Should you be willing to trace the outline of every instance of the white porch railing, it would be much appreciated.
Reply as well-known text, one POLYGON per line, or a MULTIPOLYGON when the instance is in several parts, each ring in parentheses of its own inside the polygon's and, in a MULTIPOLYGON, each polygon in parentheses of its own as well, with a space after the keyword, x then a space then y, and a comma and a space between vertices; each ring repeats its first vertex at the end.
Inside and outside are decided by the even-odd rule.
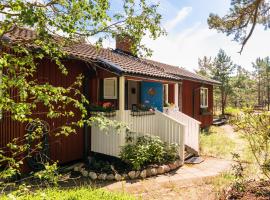
POLYGON ((181 112, 174 109, 169 109, 164 113, 170 116, 176 120, 185 124, 186 124, 187 127, 186 127, 185 144, 193 149, 199 154, 199 142, 200 124, 202 123, 189 116, 181 112))
MULTIPOLYGON (((120 113, 121 112, 117 111, 116 116, 111 120, 120 120, 126 123, 130 127, 131 131, 136 133, 139 135, 143 135, 150 134, 148 135, 158 136, 164 141, 170 143, 175 143, 179 145, 179 155, 182 160, 184 160, 184 149, 186 130, 186 125, 163 113, 156 111, 154 115, 136 116, 131 116, 131 111, 127 110, 120 117, 120 113)), ((125 145, 125 139, 126 135, 125 131, 121 131, 118 133, 112 129, 108 134, 96 127, 92 127, 91 136, 91 149, 92 151, 109 155, 118 157, 121 149, 121 146, 125 145)))

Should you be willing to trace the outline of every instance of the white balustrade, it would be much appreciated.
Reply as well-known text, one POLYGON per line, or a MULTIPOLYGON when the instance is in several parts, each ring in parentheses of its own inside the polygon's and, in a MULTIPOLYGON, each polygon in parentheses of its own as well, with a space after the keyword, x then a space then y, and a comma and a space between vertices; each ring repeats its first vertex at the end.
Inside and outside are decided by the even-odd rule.
MULTIPOLYGON (((121 117, 119 111, 116 112, 116 116, 111 120, 120 120, 125 123, 129 126, 131 131, 139 135, 147 135, 158 136, 164 141, 168 143, 175 143, 179 145, 179 156, 183 161, 184 155, 184 149, 186 130, 186 125, 178 120, 177 120, 172 117, 158 111, 155 111, 155 115, 136 116, 132 116, 130 110, 126 110, 121 117)), ((117 132, 115 130, 109 129, 110 131, 107 133, 101 130, 97 127, 92 127, 91 132, 91 149, 92 151, 109 155, 118 157, 121 149, 121 146, 125 145, 125 141, 126 133, 124 130, 117 132)))
POLYGON ((169 117, 170 116, 176 120, 185 124, 186 126, 186 127, 185 144, 187 145, 199 153, 199 141, 200 125, 201 123, 193 118, 175 109, 168 109, 166 113, 169 117))

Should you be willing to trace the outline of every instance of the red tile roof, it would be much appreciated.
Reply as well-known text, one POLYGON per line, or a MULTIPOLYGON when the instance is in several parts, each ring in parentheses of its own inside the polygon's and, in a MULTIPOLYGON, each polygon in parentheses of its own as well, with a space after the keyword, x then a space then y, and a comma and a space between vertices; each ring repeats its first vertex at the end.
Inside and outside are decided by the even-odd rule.
POLYGON ((183 68, 166 64, 151 60, 145 59, 143 59, 147 62, 159 67, 165 71, 167 73, 175 75, 182 78, 183 79, 188 79, 197 81, 201 82, 205 82, 215 84, 219 84, 220 82, 200 75, 195 73, 193 73, 183 68))
MULTIPOLYGON (((186 70, 182 68, 158 62, 146 59, 139 58, 131 55, 126 54, 122 52, 104 48, 97 49, 94 45, 83 43, 78 43, 71 46, 65 48, 65 50, 69 55, 78 59, 82 59, 89 62, 100 62, 105 60, 117 66, 121 69, 123 73, 128 74, 147 76, 159 78, 164 79, 169 79, 176 80, 187 79, 201 82, 205 82, 211 84, 218 84, 219 82, 201 76, 186 70)), ((14 31, 5 35, 5 39, 9 39, 13 42, 24 40, 29 40, 33 39, 36 35, 34 31, 28 29, 20 28, 16 28, 14 31)))

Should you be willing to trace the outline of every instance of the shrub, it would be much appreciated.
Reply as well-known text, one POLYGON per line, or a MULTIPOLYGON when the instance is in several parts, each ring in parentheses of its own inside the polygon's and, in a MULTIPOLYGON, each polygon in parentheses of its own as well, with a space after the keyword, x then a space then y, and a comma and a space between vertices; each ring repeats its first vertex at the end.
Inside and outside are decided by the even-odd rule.
POLYGON ((270 113, 268 112, 258 113, 254 113, 250 110, 247 110, 235 120, 234 123, 239 131, 243 134, 244 137, 247 141, 256 162, 265 176, 269 179, 270 179, 270 124, 270 113))
POLYGON ((173 144, 168 144, 160 140, 160 138, 156 136, 155 137, 151 136, 142 136, 137 138, 136 138, 134 142, 123 146, 120 155, 121 159, 126 162, 131 164, 133 168, 133 169, 137 170, 150 164, 160 164, 168 162, 175 160, 178 156, 177 151, 177 145, 173 144))

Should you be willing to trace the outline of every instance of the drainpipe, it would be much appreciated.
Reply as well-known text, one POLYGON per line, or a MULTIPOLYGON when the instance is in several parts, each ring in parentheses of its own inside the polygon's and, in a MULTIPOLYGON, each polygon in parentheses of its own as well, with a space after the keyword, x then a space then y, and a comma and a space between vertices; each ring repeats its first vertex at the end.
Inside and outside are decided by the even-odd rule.
MULTIPOLYGON (((85 123, 83 128, 84 140, 84 141, 83 158, 85 162, 88 162, 88 157, 90 149, 90 145, 89 141, 90 137, 89 138, 90 132, 90 127, 85 123)), ((89 100, 90 98, 89 89, 90 91, 89 84, 89 79, 90 81, 89 73, 85 72, 87 73, 84 73, 83 88, 83 93, 86 99, 89 100)), ((87 117, 85 118, 89 118, 90 116, 89 117, 88 107, 87 110, 87 117)))

